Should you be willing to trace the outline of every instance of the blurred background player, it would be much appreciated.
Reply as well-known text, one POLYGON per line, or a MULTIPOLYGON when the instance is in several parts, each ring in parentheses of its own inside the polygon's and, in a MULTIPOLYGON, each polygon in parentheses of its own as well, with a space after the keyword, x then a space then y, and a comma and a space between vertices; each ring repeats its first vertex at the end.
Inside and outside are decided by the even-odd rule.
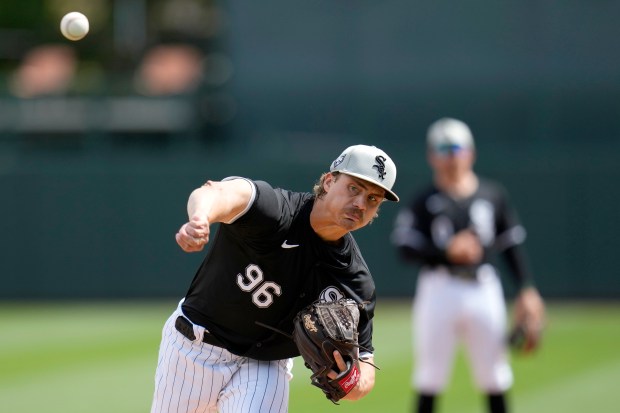
MULTIPOLYGON (((525 238, 525 232, 508 200, 506 192, 500 184, 480 177, 473 171, 475 152, 473 136, 468 126, 459 120, 444 117, 432 124, 427 133, 427 160, 433 172, 433 181, 429 188, 417 195, 410 204, 399 212, 391 239, 403 259, 420 266, 413 308, 413 337, 415 368, 413 382, 418 394, 415 410, 420 413, 433 412, 436 397, 444 390, 449 380, 457 344, 464 343, 476 386, 488 397, 488 411, 494 413, 507 412, 506 392, 513 384, 513 375, 509 362, 506 342, 507 322, 504 294, 498 271, 491 261, 493 255, 502 254, 519 291, 515 305, 515 325, 529 324, 531 332, 540 331, 543 322, 544 304, 532 280, 521 245, 525 238)), ((538 335, 531 335, 525 350, 532 350, 536 347, 538 335)))

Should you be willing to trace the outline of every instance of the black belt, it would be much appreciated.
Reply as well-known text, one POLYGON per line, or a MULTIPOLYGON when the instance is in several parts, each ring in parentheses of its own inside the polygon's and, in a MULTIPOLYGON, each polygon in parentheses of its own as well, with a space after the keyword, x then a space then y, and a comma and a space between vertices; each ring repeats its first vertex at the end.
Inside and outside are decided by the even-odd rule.
MULTIPOLYGON (((177 331, 190 340, 193 341, 196 339, 193 329, 193 325, 188 319, 183 316, 178 316, 175 322, 175 327, 177 331)), ((202 341, 205 343, 220 347, 225 348, 224 344, 212 334, 206 330, 205 330, 202 341)))
POLYGON ((435 271, 442 270, 448 273, 452 277, 461 279, 466 280, 474 281, 478 279, 478 267, 459 266, 439 265, 434 266, 429 266, 428 268, 435 271))
POLYGON ((477 278, 477 269, 473 268, 460 268, 456 267, 458 268, 453 268, 449 269, 450 274, 455 277, 458 278, 466 280, 476 280, 477 278))

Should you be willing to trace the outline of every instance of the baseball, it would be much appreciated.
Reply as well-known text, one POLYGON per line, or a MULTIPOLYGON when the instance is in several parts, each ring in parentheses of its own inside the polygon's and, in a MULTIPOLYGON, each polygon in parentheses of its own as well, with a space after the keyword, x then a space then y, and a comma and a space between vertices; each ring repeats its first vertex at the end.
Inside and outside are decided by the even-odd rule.
POLYGON ((85 37, 89 30, 89 22, 86 16, 79 12, 70 12, 65 15, 62 19, 60 25, 60 29, 63 36, 70 40, 75 41, 79 40, 85 37))

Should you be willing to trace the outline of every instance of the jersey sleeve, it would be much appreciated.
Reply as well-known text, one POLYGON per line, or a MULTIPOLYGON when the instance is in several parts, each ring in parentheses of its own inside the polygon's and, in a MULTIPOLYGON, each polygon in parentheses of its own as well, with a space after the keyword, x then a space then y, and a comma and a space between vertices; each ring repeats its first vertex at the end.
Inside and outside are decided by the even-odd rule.
POLYGON ((247 212, 253 204, 255 200, 256 196, 256 192, 257 192, 255 183, 249 179, 242 177, 235 176, 231 176, 226 178, 222 179, 222 182, 227 181, 239 179, 244 180, 250 184, 252 189, 252 193, 248 202, 247 206, 238 214, 227 222, 223 222, 226 224, 230 224, 236 221, 240 217, 246 214, 247 212))
POLYGON ((358 331, 359 335, 358 340, 361 346, 360 351, 360 357, 366 357, 372 355, 374 351, 373 340, 373 321, 376 303, 376 290, 375 283, 368 266, 363 258, 359 247, 351 235, 349 234, 351 241, 352 264, 349 268, 352 273, 347 279, 346 286, 342 285, 348 295, 363 305, 361 310, 358 331))
POLYGON ((255 195, 253 201, 245 213, 229 225, 224 225, 222 230, 239 239, 243 239, 245 244, 256 251, 266 252, 270 250, 281 243, 283 234, 288 230, 300 207, 311 195, 307 193, 295 192, 273 187, 265 181, 257 180, 251 181, 255 188, 255 195))
POLYGON ((250 180, 254 188, 254 194, 245 212, 241 214, 229 224, 227 224, 227 229, 240 234, 246 237, 258 237, 267 233, 271 233, 281 226, 282 212, 283 204, 281 195, 269 184, 263 181, 254 181, 250 180))
POLYGON ((526 238, 526 232, 520 221, 516 210, 513 206, 506 190, 500 185, 496 183, 496 189, 497 199, 496 203, 498 211, 496 224, 497 228, 497 233, 494 248, 503 257, 518 288, 522 288, 528 286, 533 285, 533 279, 525 250, 523 245, 526 238))
POLYGON ((314 284, 312 296, 324 301, 331 301, 341 298, 350 298, 360 304, 360 317, 358 327, 358 341, 360 345, 360 353, 372 354, 374 350, 372 341, 373 333, 373 321, 376 302, 376 286, 370 270, 353 235, 350 233, 345 236, 345 243, 336 253, 330 248, 331 254, 329 260, 324 254, 319 265, 315 267, 314 271, 308 279, 308 284, 314 284))
POLYGON ((373 321, 376 298, 374 292, 371 299, 371 300, 365 304, 363 309, 360 313, 360 319, 358 331, 359 335, 360 353, 360 358, 365 358, 370 356, 374 353, 374 348, 372 343, 373 327, 373 321))
POLYGON ((401 258, 407 261, 419 264, 437 265, 442 264, 448 264, 445 249, 437 246, 431 238, 429 227, 431 218, 425 206, 427 197, 426 195, 421 195, 408 206, 400 210, 397 216, 391 236, 391 242, 397 249, 401 258))

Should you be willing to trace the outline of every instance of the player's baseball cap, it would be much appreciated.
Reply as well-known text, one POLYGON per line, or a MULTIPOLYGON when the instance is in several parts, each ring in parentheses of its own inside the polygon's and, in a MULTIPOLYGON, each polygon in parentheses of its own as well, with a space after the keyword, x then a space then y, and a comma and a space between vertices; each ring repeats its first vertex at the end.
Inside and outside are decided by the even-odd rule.
POLYGON ((399 202, 399 198, 391 189, 395 182, 397 173, 395 164, 389 156, 383 151, 375 146, 361 145, 354 145, 345 149, 339 157, 331 163, 330 172, 339 172, 356 177, 376 185, 382 188, 386 191, 385 198, 391 201, 399 202))
POLYGON ((448 153, 455 152, 462 149, 474 149, 474 143, 473 136, 469 127, 462 121, 452 118, 445 117, 438 120, 431 124, 427 132, 427 147, 434 152, 441 153, 448 153))

